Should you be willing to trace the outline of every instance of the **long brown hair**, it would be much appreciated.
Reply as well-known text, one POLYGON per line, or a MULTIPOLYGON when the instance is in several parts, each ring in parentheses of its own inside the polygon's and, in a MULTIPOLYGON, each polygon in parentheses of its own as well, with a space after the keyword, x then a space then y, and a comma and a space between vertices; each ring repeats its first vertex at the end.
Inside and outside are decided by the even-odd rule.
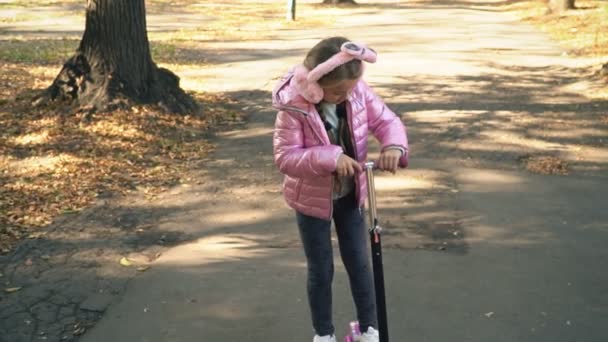
MULTIPOLYGON (((349 41, 346 37, 336 37, 326 38, 317 43, 307 54, 304 60, 303 64, 308 70, 312 70, 318 65, 326 61, 340 51, 342 44, 349 41)), ((332 84, 347 79, 356 79, 362 76, 363 71, 361 59, 354 59, 353 60, 339 66, 319 79, 318 82, 321 86, 332 84)))

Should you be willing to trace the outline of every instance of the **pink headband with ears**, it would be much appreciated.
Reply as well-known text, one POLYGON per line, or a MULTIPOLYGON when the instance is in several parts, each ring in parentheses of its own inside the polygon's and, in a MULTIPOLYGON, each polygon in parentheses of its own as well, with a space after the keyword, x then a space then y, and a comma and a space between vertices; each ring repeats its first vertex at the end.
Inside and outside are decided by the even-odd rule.
POLYGON ((354 59, 357 59, 371 63, 375 63, 377 56, 376 52, 364 45, 351 42, 346 42, 341 46, 341 50, 326 61, 316 66, 313 70, 309 71, 302 65, 298 66, 294 71, 295 85, 301 95, 308 101, 314 103, 320 102, 323 98, 323 90, 317 82, 320 78, 327 74, 339 66, 344 64, 354 59))

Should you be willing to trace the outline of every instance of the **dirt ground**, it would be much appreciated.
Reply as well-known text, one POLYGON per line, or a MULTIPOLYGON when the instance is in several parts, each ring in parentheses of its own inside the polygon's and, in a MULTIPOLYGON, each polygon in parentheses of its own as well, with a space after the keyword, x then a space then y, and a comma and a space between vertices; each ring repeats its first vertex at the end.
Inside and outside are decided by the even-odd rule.
MULTIPOLYGON (((292 213, 284 204, 280 192, 280 177, 272 162, 271 136, 275 112, 270 105, 270 92, 278 76, 301 59, 308 48, 321 37, 343 34, 368 43, 379 52, 379 62, 366 68, 366 78, 407 125, 412 151, 411 167, 394 175, 376 175, 381 222, 385 229, 385 258, 391 334, 399 340, 438 341, 604 341, 608 335, 603 319, 608 313, 605 265, 608 258, 608 219, 603 196, 608 189, 608 100, 586 96, 590 88, 601 86, 580 75, 592 74, 595 61, 565 56, 562 49, 537 30, 494 8, 498 2, 383 2, 336 10, 335 24, 301 29, 280 28, 256 40, 206 40, 199 56, 213 63, 212 68, 179 67, 184 86, 231 97, 248 119, 223 128, 207 137, 217 148, 183 176, 183 182, 151 199, 142 192, 123 197, 100 198, 93 208, 60 218, 42 239, 26 240, 10 254, 0 257, 0 280, 5 286, 0 298, 0 341, 251 341, 310 340, 311 334, 305 302, 305 267, 292 213)), ((343 270, 336 275, 336 323, 340 327, 353 317, 343 270)), ((188 15, 164 12, 149 26, 188 23, 188 15)))

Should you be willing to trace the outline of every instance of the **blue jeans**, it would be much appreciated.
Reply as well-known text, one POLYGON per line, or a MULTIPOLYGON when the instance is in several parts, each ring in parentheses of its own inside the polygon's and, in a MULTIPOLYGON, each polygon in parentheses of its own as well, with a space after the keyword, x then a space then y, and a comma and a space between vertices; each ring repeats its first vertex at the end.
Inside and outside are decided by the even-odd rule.
MULTIPOLYGON (((362 331, 366 331, 369 326, 376 327, 376 314, 375 297, 369 255, 367 231, 361 211, 357 206, 354 193, 333 202, 333 219, 335 223, 341 257, 349 278, 351 291, 357 311, 357 315, 362 331)), ((332 318, 332 283, 334 271, 332 246, 331 241, 331 221, 309 216, 296 212, 297 221, 307 260, 308 270, 307 284, 308 296, 313 326, 317 334, 321 336, 334 334, 335 330, 332 318)))

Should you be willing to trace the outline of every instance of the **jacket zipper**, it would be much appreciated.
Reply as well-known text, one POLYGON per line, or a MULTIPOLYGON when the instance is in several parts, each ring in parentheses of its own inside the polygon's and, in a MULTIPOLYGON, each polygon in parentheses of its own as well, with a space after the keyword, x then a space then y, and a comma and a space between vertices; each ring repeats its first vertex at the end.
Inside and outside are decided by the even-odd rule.
MULTIPOLYGON (((349 100, 346 107, 347 121, 349 127, 350 137, 351 143, 353 147, 354 156, 356 161, 359 162, 358 157, 358 153, 355 139, 354 138, 354 133, 352 121, 352 107, 349 100)), ((332 177, 330 192, 330 212, 329 219, 333 218, 333 199, 334 177, 332 177)), ((359 177, 357 174, 354 178, 357 203, 357 206, 359 206, 360 189, 359 186, 359 177)))
MULTIPOLYGON (((351 101, 348 101, 346 107, 347 121, 349 126, 350 136, 351 143, 353 147, 354 156, 356 161, 359 162, 358 157, 358 153, 356 143, 354 136, 354 130, 352 122, 352 108, 351 101)), ((359 206, 360 192, 359 180, 359 176, 357 174, 354 178, 355 182, 355 187, 357 203, 357 206, 359 206)))

